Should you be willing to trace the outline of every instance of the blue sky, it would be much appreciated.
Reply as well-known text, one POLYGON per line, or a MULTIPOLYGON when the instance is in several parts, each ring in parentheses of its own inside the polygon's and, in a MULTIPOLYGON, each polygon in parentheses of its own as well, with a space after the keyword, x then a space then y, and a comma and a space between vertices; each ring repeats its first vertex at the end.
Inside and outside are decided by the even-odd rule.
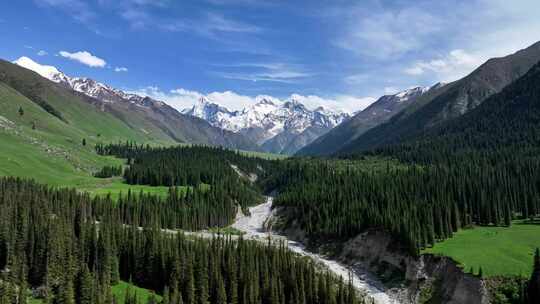
POLYGON ((533 0, 403 1, 275 0, 20 0, 4 5, 0 15, 0 57, 10 61, 25 55, 40 63, 55 66, 70 76, 88 76, 116 87, 153 96, 182 109, 204 94, 231 108, 239 108, 254 102, 257 95, 270 95, 283 100, 293 95, 312 107, 321 105, 353 111, 363 108, 378 96, 418 85, 427 86, 440 81, 452 81, 464 76, 490 57, 506 55, 540 40, 540 2, 533 0))

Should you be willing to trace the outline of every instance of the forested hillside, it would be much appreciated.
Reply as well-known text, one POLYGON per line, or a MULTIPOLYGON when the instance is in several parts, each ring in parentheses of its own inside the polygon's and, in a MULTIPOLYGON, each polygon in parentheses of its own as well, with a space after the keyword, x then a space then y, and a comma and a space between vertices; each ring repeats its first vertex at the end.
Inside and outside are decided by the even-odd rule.
MULTIPOLYGON (((247 213, 247 207, 262 203, 264 199, 257 181, 265 179, 277 169, 279 162, 275 160, 269 160, 258 157, 248 156, 241 152, 219 148, 199 146, 181 146, 165 148, 138 144, 131 142, 116 144, 97 144, 96 149, 97 153, 103 155, 113 155, 125 159, 130 166, 124 170, 123 178, 126 183, 132 185, 167 186, 172 187, 167 199, 168 206, 177 206, 181 211, 168 216, 167 223, 191 223, 177 226, 173 224, 165 227, 196 230, 212 227, 221 227, 231 224, 240 208, 247 213), (188 187, 187 190, 178 190, 177 186, 188 187)), ((162 202, 158 200, 155 204, 144 205, 143 209, 155 206, 157 213, 162 202)), ((147 198, 140 201, 152 201, 147 198)), ((141 217, 145 216, 141 209, 141 217)))
MULTIPOLYGON (((415 251, 433 244, 437 240, 446 239, 460 228, 475 225, 511 225, 512 219, 533 217, 540 213, 540 188, 537 183, 540 164, 538 156, 540 122, 538 113, 540 108, 540 64, 537 64, 524 76, 497 94, 489 98, 476 109, 457 119, 440 126, 420 140, 391 147, 367 154, 396 158, 411 165, 395 168, 389 164, 387 169, 368 172, 348 166, 338 171, 333 163, 291 161, 284 175, 275 182, 284 189, 276 201, 277 206, 297 206, 291 218, 299 221, 305 230, 315 237, 325 236, 343 238, 351 237, 367 229, 380 227, 391 232, 415 251)), ((363 159, 361 155, 351 159, 363 159)))
MULTIPOLYGON (((133 211, 106 200, 92 199, 87 195, 78 194, 75 190, 54 189, 28 181, 4 177, 0 181, 0 244, 0 303, 24 303, 30 289, 47 303, 118 303, 111 291, 111 285, 122 279, 156 291, 163 296, 164 303, 361 303, 352 287, 328 274, 321 273, 310 260, 300 259, 285 248, 248 241, 235 241, 219 238, 208 240, 187 237, 181 234, 168 233, 155 228, 141 230, 136 226, 138 221, 128 222, 123 219, 139 217, 133 211)), ((146 209, 143 216, 148 219, 145 227, 160 227, 160 215, 146 209)), ((125 303, 138 303, 129 294, 125 303)), ((154 298, 150 298, 149 303, 156 303, 154 298)))
POLYGON ((145 105, 132 103, 128 101, 108 102, 93 98, 50 81, 31 71, 0 59, 0 136, 7 145, 0 145, 0 157, 3 165, 0 169, 0 174, 37 177, 42 181, 57 184, 81 185, 94 183, 85 177, 94 172, 104 165, 110 165, 119 163, 105 158, 96 157, 92 147, 99 142, 115 142, 129 140, 165 146, 182 142, 225 146, 234 148, 255 149, 256 147, 246 140, 229 132, 224 132, 200 119, 183 115, 163 103, 147 99, 145 105))
POLYGON ((436 94, 422 98, 391 118, 388 122, 382 124, 368 131, 339 150, 337 154, 346 154, 373 149, 413 139, 419 136, 433 127, 445 122, 456 118, 474 109, 489 97, 499 92, 504 88, 524 75, 540 60, 540 42, 538 42, 527 48, 505 57, 490 59, 466 77, 445 86, 436 94))
POLYGON ((502 152, 509 157, 520 158, 537 158, 540 141, 540 63, 532 67, 528 73, 517 81, 507 87, 500 93, 489 98, 476 109, 455 120, 447 122, 415 139, 408 141, 401 145, 381 149, 381 152, 396 156, 409 161, 431 162, 448 158, 452 156, 472 154, 471 152, 491 155, 494 162, 502 152))

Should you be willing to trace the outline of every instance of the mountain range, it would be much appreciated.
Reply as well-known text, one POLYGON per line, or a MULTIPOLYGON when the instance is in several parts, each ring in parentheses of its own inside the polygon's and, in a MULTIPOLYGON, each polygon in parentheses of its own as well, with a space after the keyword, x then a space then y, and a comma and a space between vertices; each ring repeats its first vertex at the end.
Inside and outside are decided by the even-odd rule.
POLYGON ((185 109, 182 113, 201 118, 207 121, 214 126, 219 128, 237 133, 260 145, 264 151, 275 153, 292 154, 349 118, 349 114, 319 107, 313 110, 309 109, 295 98, 282 102, 269 96, 262 96, 256 98, 256 103, 238 111, 232 111, 203 97, 191 108, 185 109))
MULTIPOLYGON (((148 97, 128 93, 86 77, 71 77, 52 66, 42 65, 27 57, 21 57, 13 63, 32 71, 64 88, 92 98, 89 102, 95 105, 103 111, 110 110, 126 121, 137 112, 148 122, 154 125, 170 139, 176 142, 217 145, 238 149, 288 154, 292 154, 349 118, 350 114, 329 110, 322 107, 311 110, 294 98, 283 102, 268 96, 258 97, 256 103, 239 111, 232 111, 203 97, 192 107, 179 112, 165 103, 148 97)), ((140 128, 146 132, 147 128, 140 128)))
POLYGON ((311 144, 299 150, 297 154, 302 155, 326 155, 335 153, 341 148, 364 133, 371 128, 376 126, 386 121, 393 116, 413 103, 419 97, 431 91, 443 86, 445 84, 439 83, 431 87, 416 87, 402 91, 392 95, 385 95, 381 97, 368 107, 341 124, 324 135, 318 138, 311 144))
POLYGON ((479 106, 484 100, 497 93, 529 71, 533 65, 540 61, 540 41, 524 49, 504 57, 490 59, 464 78, 445 85, 438 84, 427 90, 417 90, 407 102, 389 110, 385 100, 389 98, 384 96, 365 110, 357 114, 349 120, 298 152, 298 154, 307 155, 349 154, 395 144, 420 137, 426 132, 441 124, 459 117, 479 106), (387 109, 387 114, 374 118, 369 114, 380 113, 387 109))
POLYGON ((485 100, 524 75, 530 68, 540 60, 540 41, 527 48, 505 57, 491 59, 463 78, 448 84, 438 83, 430 87, 414 87, 392 95, 384 95, 367 108, 352 115, 323 108, 309 109, 295 98, 283 101, 267 96, 258 97, 255 103, 240 110, 233 111, 202 96, 195 105, 180 112, 163 102, 147 97, 125 92, 89 78, 69 77, 54 67, 42 65, 26 57, 22 57, 15 61, 16 65, 2 61, 0 65, 0 80, 37 104, 49 113, 67 124, 71 123, 69 115, 73 102, 66 104, 66 100, 75 100, 91 105, 101 113, 107 113, 147 141, 174 143, 179 142, 224 146, 229 148, 287 154, 318 155, 349 154, 395 144, 419 137, 435 127, 459 117, 478 107, 485 100), (48 80, 31 75, 27 69, 31 70, 48 80))
MULTIPOLYGON (((42 65, 27 57, 20 57, 13 66, 3 61, 0 71, 4 73, 4 79, 0 79, 20 91, 27 96, 31 95, 31 99, 36 100, 37 96, 45 92, 40 92, 42 88, 51 88, 63 95, 78 95, 72 100, 81 100, 86 103, 92 104, 102 112, 110 113, 117 119, 121 120, 128 128, 133 128, 137 133, 141 133, 150 141, 163 141, 171 143, 189 143, 222 146, 235 149, 251 150, 258 151, 259 147, 241 135, 212 126, 204 120, 188 115, 184 115, 165 103, 151 98, 127 93, 89 78, 69 77, 53 66, 42 65), (28 78, 28 72, 20 71, 21 67, 32 71, 56 85, 36 78, 33 83, 25 83, 21 78, 28 78)), ((56 112, 60 113, 68 106, 62 103, 54 107, 56 112)), ((49 101, 50 96, 42 99, 49 101)))

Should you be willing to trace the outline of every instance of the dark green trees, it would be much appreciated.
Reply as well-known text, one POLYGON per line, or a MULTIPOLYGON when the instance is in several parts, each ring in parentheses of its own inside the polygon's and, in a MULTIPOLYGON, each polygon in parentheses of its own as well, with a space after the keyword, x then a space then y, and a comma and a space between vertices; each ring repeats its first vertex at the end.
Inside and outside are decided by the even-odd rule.
POLYGON ((535 303, 540 303, 540 251, 537 247, 534 257, 534 262, 533 271, 530 279, 528 283, 527 294, 528 299, 528 303, 532 304, 535 303))
POLYGON ((103 178, 109 178, 115 176, 121 176, 123 173, 123 167, 121 166, 104 166, 101 170, 95 173, 94 172, 94 177, 103 178))
POLYGON ((540 210, 540 190, 536 181, 540 179, 540 159, 512 157, 495 159, 478 155, 471 155, 467 158, 451 159, 446 163, 426 165, 399 164, 394 168, 371 170, 362 169, 370 164, 359 160, 343 162, 335 161, 309 161, 293 160, 287 161, 280 173, 275 175, 269 184, 281 190, 274 202, 275 206, 292 207, 286 217, 300 225, 313 238, 348 239, 370 228, 385 229, 415 253, 420 249, 452 236, 459 228, 475 225, 510 225, 514 215, 530 216, 540 210))
MULTIPOLYGON (((139 196, 136 203, 126 203, 130 198, 116 204, 107 199, 91 198, 74 190, 50 188, 33 182, 9 178, 0 178, 0 243, 1 255, 0 300, 4 303, 14 303, 29 288, 43 288, 47 303, 97 303, 110 304, 114 302, 110 286, 120 279, 162 294, 171 304, 190 303, 196 304, 217 303, 308 303, 308 299, 318 299, 310 303, 329 303, 346 304, 358 298, 353 291, 349 291, 334 277, 321 274, 311 260, 300 258, 285 247, 257 242, 222 238, 203 239, 160 230, 160 223, 167 213, 173 214, 164 200, 160 202, 160 208, 141 209, 151 197, 139 196), (327 282, 319 289, 309 288, 313 279, 327 282)), ((128 290, 125 303, 138 303, 136 293, 128 290)), ((151 297, 148 303, 157 303, 156 297, 151 297)))

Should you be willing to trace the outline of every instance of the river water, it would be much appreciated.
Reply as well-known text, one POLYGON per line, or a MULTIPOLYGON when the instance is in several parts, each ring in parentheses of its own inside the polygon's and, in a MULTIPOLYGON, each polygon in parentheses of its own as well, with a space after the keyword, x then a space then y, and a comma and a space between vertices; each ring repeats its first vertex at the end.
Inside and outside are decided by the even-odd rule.
POLYGON ((233 227, 245 233, 244 237, 248 239, 265 240, 269 238, 286 242, 289 249, 303 256, 307 256, 324 265, 335 274, 343 277, 346 281, 351 276, 353 285, 359 290, 374 300, 375 304, 399 304, 399 302, 393 299, 385 292, 382 284, 374 277, 370 274, 359 269, 353 269, 343 264, 306 250, 302 244, 288 239, 284 236, 273 233, 265 229, 264 224, 272 214, 272 197, 267 197, 266 203, 249 208, 251 216, 239 216, 232 226, 233 227))

